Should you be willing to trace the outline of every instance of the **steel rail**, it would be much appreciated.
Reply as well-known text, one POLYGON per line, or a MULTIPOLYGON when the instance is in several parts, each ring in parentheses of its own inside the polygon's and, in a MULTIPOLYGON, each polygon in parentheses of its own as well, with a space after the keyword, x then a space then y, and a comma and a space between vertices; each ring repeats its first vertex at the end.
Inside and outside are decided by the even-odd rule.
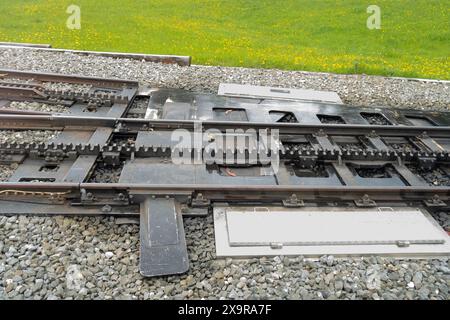
POLYGON ((437 196, 442 200, 450 200, 450 187, 376 187, 332 186, 290 186, 278 185, 272 186, 250 185, 208 185, 204 184, 194 185, 181 185, 119 184, 109 184, 101 183, 97 184, 87 183, 81 183, 79 188, 93 191, 105 189, 119 190, 124 189, 131 193, 173 195, 188 193, 195 194, 193 193, 201 194, 209 200, 259 200, 284 199, 295 193, 299 199, 318 201, 328 199, 340 201, 351 200, 358 200, 367 195, 373 200, 377 201, 386 200, 405 200, 405 198, 412 200, 425 200, 437 196))
POLYGON ((96 86, 108 87, 113 88, 117 88, 125 86, 131 86, 135 87, 139 86, 139 82, 130 80, 93 77, 84 76, 67 74, 67 75, 62 74, 48 73, 37 72, 27 71, 22 71, 6 69, 0 69, 0 79, 3 78, 8 77, 20 79, 31 79, 48 82, 59 82, 79 84, 88 84, 96 86))
POLYGON ((54 114, 56 113, 42 111, 24 110, 20 109, 0 108, 0 114, 13 115, 13 114, 20 115, 42 115, 49 116, 54 114))
POLYGON ((42 44, 26 43, 8 42, 0 42, 0 46, 3 47, 23 48, 30 48, 28 47, 35 48, 51 48, 53 47, 49 44, 42 44))
POLYGON ((32 50, 37 51, 54 52, 61 53, 69 53, 81 55, 88 55, 108 57, 125 59, 144 60, 149 62, 171 64, 177 64, 181 66, 191 66, 191 56, 165 55, 153 54, 131 53, 110 52, 92 51, 76 50, 64 49, 60 49, 48 47, 44 45, 35 46, 16 44, 0 43, 0 48, 13 49, 20 48, 32 50))
POLYGON ((105 190, 109 191, 114 190, 127 190, 135 192, 144 192, 148 194, 156 193, 169 194, 174 194, 200 192, 215 192, 223 195, 236 193, 238 195, 247 192, 254 192, 268 196, 274 193, 295 193, 308 194, 316 196, 323 194, 334 195, 345 198, 355 198, 351 195, 367 194, 388 199, 400 196, 420 196, 429 195, 431 196, 438 195, 450 200, 450 187, 412 186, 348 186, 344 185, 340 186, 329 186, 317 185, 313 186, 303 185, 228 185, 206 184, 152 184, 130 183, 57 183, 41 182, 37 183, 25 182, 0 182, 0 190, 51 190, 55 191, 64 190, 105 190))
POLYGON ((178 120, 160 120, 138 119, 103 117, 79 117, 60 115, 32 115, 0 114, 0 128, 5 129, 27 129, 64 128, 65 126, 94 127, 109 127, 114 128, 119 124, 122 129, 126 128, 138 130, 150 130, 154 129, 167 130, 181 129, 192 130, 197 126, 202 128, 202 130, 215 129, 223 131, 230 129, 240 129, 245 130, 249 129, 260 130, 269 129, 271 130, 278 129, 280 134, 316 134, 320 133, 330 135, 350 135, 355 136, 362 135, 375 134, 381 136, 417 136, 425 134, 431 137, 450 138, 450 126, 396 126, 341 124, 309 124, 287 123, 249 122, 178 120))

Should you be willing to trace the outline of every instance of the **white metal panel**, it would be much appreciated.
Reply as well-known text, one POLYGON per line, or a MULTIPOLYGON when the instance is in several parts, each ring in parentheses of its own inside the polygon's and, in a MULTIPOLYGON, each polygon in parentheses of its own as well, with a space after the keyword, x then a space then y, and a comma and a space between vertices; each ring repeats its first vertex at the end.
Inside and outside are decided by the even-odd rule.
POLYGON ((297 255, 316 256, 327 254, 346 256, 361 255, 435 256, 450 255, 450 244, 448 236, 428 214, 413 208, 404 208, 395 210, 351 209, 321 208, 305 209, 267 208, 234 208, 219 208, 214 208, 214 216, 217 256, 297 255), (408 242, 410 246, 402 246, 408 242))
POLYGON ((221 83, 218 91, 218 95, 224 96, 241 97, 263 99, 294 100, 303 100, 321 102, 342 104, 342 101, 336 92, 326 91, 321 91, 306 89, 277 88, 273 87, 259 86, 235 84, 221 83))

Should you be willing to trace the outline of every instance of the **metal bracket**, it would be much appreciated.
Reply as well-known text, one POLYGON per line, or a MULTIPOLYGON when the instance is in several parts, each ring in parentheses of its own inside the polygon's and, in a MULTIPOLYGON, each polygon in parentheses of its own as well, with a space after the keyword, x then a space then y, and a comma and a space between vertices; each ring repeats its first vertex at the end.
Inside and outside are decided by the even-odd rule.
POLYGON ((149 277, 185 273, 189 268, 189 263, 184 230, 183 221, 181 213, 176 210, 175 200, 172 198, 156 198, 148 197, 141 203, 140 226, 140 273, 144 276, 149 277))
POLYGON ((327 135, 323 129, 321 129, 315 134, 313 135, 316 137, 327 137, 327 135))
POLYGON ((404 248, 405 247, 410 247, 410 243, 411 245, 410 241, 402 240, 398 240, 400 241, 396 241, 398 242, 396 243, 398 247, 404 248))
POLYGON ((445 207, 447 206, 445 202, 441 200, 439 196, 438 195, 434 195, 432 199, 428 200, 424 200, 424 204, 428 207, 445 207))
POLYGON ((82 203, 93 203, 96 199, 92 193, 91 192, 87 192, 86 189, 81 189, 80 194, 80 199, 82 203))
POLYGON ((108 165, 116 166, 120 165, 120 152, 117 152, 105 151, 103 152, 102 153, 102 158, 104 163, 108 165))
POLYGON ((299 199, 298 198, 296 194, 292 194, 289 198, 282 201, 284 207, 302 207, 305 205, 303 200, 299 199))
POLYGON ((298 162, 301 166, 306 167, 314 167, 318 160, 318 156, 314 156, 313 155, 309 156, 300 156, 298 160, 298 162))
POLYGON ((195 198, 194 197, 191 201, 191 206, 194 207, 206 207, 210 205, 210 201, 204 197, 202 193, 198 193, 195 198))
POLYGON ((25 154, 14 154, 2 153, 2 151, 0 151, 0 164, 7 165, 9 165, 15 163, 22 163, 26 156, 25 154))
POLYGON ((424 169, 425 170, 430 170, 433 168, 434 168, 436 161, 436 157, 423 157, 419 156, 418 159, 418 165, 419 167, 424 169))
POLYGON ((370 138, 379 138, 379 137, 375 130, 372 130, 368 135, 367 133, 367 137, 370 138))
POLYGON ((54 164, 58 164, 65 159, 76 160, 77 158, 77 152, 73 151, 65 151, 60 149, 50 150, 52 149, 43 151, 34 150, 30 151, 30 157, 33 158, 41 158, 43 157, 46 164, 50 165, 54 164))
POLYGON ((359 207, 376 207, 376 203, 375 201, 370 199, 369 195, 365 194, 360 200, 356 200, 354 201, 356 206, 359 207))

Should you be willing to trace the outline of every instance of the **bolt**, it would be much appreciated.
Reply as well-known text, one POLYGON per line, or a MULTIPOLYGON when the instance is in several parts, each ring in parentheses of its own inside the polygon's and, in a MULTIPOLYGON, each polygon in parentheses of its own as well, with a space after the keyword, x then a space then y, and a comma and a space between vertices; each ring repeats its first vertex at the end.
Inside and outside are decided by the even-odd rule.
POLYGON ((103 213, 107 213, 112 211, 112 207, 109 205, 104 205, 101 210, 103 213))

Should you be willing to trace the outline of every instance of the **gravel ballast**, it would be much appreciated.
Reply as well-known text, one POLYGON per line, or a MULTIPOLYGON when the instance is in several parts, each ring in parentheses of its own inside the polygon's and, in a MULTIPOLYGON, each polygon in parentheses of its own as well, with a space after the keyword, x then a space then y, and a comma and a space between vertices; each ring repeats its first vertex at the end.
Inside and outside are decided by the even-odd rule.
POLYGON ((140 277, 138 268, 139 230, 138 225, 116 225, 113 218, 23 217, 0 217, 0 247, 3 252, 0 265, 4 297, 21 299, 110 298, 149 299, 185 298, 260 299, 354 299, 358 298, 375 299, 448 299, 448 278, 450 274, 448 260, 398 260, 372 257, 363 259, 338 260, 331 256, 324 256, 318 261, 311 261, 298 257, 294 258, 282 257, 236 260, 231 259, 219 260, 214 258, 214 240, 211 215, 207 218, 185 218, 187 242, 191 264, 189 273, 185 275, 148 279, 140 277))
POLYGON ((59 133, 58 131, 48 130, 24 130, 20 131, 6 130, 0 130, 0 143, 23 143, 27 144, 32 143, 46 143, 53 139, 57 137, 59 133))
POLYGON ((397 78, 390 78, 360 75, 343 75, 303 72, 241 68, 201 66, 195 65, 188 67, 181 67, 177 65, 159 64, 127 59, 119 59, 78 55, 69 53, 42 52, 24 49, 10 49, 0 48, 0 67, 6 69, 83 75, 88 76, 117 78, 137 80, 148 85, 156 87, 179 88, 194 91, 216 93, 220 83, 232 83, 310 89, 333 91, 337 92, 345 103, 357 106, 388 106, 414 108, 420 109, 429 108, 444 110, 450 110, 450 82, 427 82, 397 78))
POLYGON ((43 103, 35 102, 21 102, 13 101, 13 102, 5 108, 9 109, 26 110, 43 112, 60 113, 65 113, 69 112, 69 108, 61 105, 51 105, 43 103))
MULTIPOLYGON (((139 226, 131 224, 119 225, 114 217, 60 217, 0 216, 0 299, 195 299, 242 299, 449 299, 450 267, 448 259, 414 260, 375 257, 346 259, 324 256, 317 262, 298 257, 279 257, 244 259, 215 259, 213 218, 184 218, 191 269, 184 275, 146 279, 139 275, 139 226)), ((203 92, 216 92, 220 82, 228 82, 337 91, 345 103, 354 105, 400 107, 441 110, 450 110, 450 92, 448 83, 414 81, 357 75, 339 75, 252 69, 197 66, 183 67, 130 60, 83 56, 61 53, 38 52, 19 49, 0 49, 0 68, 85 75, 89 76, 126 78, 157 87, 180 88, 203 92)), ((0 133, 0 141, 44 142, 58 133, 46 130, 38 136, 25 132, 4 132, 0 133)), ((0 166, 0 180, 5 180, 14 171, 14 166, 0 166)), ((434 215, 442 226, 449 226, 448 213, 434 215)))

